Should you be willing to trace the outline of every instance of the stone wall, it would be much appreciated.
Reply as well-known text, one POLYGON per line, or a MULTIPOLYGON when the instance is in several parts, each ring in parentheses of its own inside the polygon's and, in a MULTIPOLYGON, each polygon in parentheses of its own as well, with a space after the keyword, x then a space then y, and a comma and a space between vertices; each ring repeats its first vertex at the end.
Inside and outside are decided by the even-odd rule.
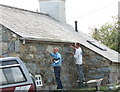
MULTIPOLYGON (((20 36, 17 35, 8 29, 4 27, 3 26, 1 30, 0 28, 0 36, 2 39, 2 43, 0 43, 1 46, 0 47, 2 46, 2 55, 0 54, 2 56, 6 57, 11 56, 19 57, 24 61, 26 66, 31 74, 34 75, 40 74, 42 76, 43 86, 42 88, 45 89, 55 89, 56 87, 56 82, 54 76, 53 69, 54 68, 50 66, 51 61, 51 57, 47 54, 45 53, 48 51, 53 51, 51 50, 55 47, 58 47, 60 52, 62 55, 63 62, 61 75, 61 79, 63 83, 64 88, 74 88, 78 86, 76 82, 77 78, 77 73, 74 61, 74 59, 70 54, 69 52, 74 50, 69 47, 68 43, 46 43, 30 42, 26 42, 24 45, 23 43, 20 39, 20 36)), ((110 77, 111 77, 110 75, 112 67, 110 65, 110 61, 107 59, 98 54, 83 46, 81 46, 83 50, 83 60, 85 63, 83 69, 84 67, 84 71, 86 80, 94 79, 103 77, 104 79, 102 83, 102 84, 106 84, 110 82, 111 81, 110 77)), ((117 79, 113 77, 113 79, 117 80, 117 79)))
POLYGON ((83 61, 85 62, 84 67, 84 72, 87 74, 85 76, 87 80, 100 78, 104 78, 104 82, 103 80, 102 84, 106 84, 109 83, 109 79, 110 69, 110 61, 102 56, 93 51, 92 51, 89 49, 83 46, 82 45, 83 51, 83 58, 84 56, 83 61))
POLYGON ((113 64, 112 66, 111 64, 111 70, 110 73, 111 71, 110 76, 110 83, 120 83, 120 65, 113 64))

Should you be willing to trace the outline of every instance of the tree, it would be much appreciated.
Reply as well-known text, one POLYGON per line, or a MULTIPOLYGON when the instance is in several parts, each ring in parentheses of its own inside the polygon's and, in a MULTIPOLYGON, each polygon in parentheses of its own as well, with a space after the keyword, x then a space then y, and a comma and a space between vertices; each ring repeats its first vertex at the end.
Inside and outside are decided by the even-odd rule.
POLYGON ((94 29, 91 35, 93 38, 99 41, 107 46, 112 49, 115 50, 120 53, 120 47, 118 46, 119 44, 118 40, 119 42, 118 37, 119 39, 118 27, 118 23, 119 22, 115 21, 112 23, 107 23, 103 25, 96 28, 96 26, 94 29))

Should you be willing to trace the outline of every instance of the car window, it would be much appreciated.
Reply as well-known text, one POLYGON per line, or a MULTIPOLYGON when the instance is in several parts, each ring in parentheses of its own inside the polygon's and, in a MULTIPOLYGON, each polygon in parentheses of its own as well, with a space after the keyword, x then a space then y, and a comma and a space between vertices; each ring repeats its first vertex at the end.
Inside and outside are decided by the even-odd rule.
POLYGON ((7 80, 4 74, 2 69, 0 69, 0 85, 5 84, 7 84, 7 80))
POLYGON ((15 82, 24 81, 25 81, 25 78, 22 73, 20 69, 18 68, 20 67, 16 67, 12 68, 12 74, 15 81, 15 82), (19 77, 18 78, 18 76, 19 76, 19 77))
POLYGON ((1 76, 2 74, 2 79, 4 80, 0 80, 1 84, 0 85, 2 84, 3 85, 9 83, 7 84, 11 84, 21 82, 26 81, 26 79, 21 69, 19 68, 21 67, 16 66, 18 67, 9 67, 0 69, 0 71, 3 71, 1 72, 0 73, 1 76), (2 82, 1 83, 1 81, 2 81, 2 82))
POLYGON ((17 64, 19 63, 15 60, 12 60, 8 61, 4 61, 0 62, 0 66, 3 65, 1 66, 10 65, 17 64))

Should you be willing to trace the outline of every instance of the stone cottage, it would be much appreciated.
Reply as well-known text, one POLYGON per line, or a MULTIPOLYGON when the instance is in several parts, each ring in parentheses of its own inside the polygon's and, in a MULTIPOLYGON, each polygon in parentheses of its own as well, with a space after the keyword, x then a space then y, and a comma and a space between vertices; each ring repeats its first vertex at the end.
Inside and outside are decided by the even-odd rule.
POLYGON ((51 58, 48 54, 45 53, 48 51, 52 51, 53 47, 58 47, 62 55, 63 61, 62 60, 63 65, 62 66, 61 79, 63 83, 64 88, 76 88, 77 86, 76 79, 77 81, 77 74, 73 56, 70 56, 70 52, 73 51, 70 47, 70 45, 75 44, 73 43, 77 42, 81 43, 81 45, 83 52, 83 61, 85 62, 84 67, 84 71, 86 80, 94 79, 99 78, 103 78, 102 84, 104 85, 108 83, 117 83, 120 79, 120 59, 117 58, 120 56, 120 54, 115 51, 110 49, 106 46, 100 43, 83 33, 79 31, 79 32, 74 31, 74 28, 64 22, 60 22, 59 18, 58 20, 57 20, 53 18, 46 14, 30 11, 13 7, 2 5, 0 5, 0 12, 1 10, 0 17, 0 57, 18 57, 23 60, 27 68, 31 74, 35 77, 40 76, 41 79, 38 81, 42 82, 38 86, 39 88, 46 89, 55 89, 56 87, 55 79, 54 77, 53 68, 50 66, 51 58))

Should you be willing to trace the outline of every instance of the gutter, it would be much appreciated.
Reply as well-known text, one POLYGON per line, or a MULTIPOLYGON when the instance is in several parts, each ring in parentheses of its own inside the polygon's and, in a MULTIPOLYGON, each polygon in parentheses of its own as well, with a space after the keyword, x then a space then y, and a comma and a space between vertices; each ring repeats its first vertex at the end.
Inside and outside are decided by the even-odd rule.
POLYGON ((112 62, 112 64, 115 64, 120 65, 120 62, 112 62))
POLYGON ((32 38, 28 38, 22 37, 20 39, 22 42, 24 46, 26 42, 31 43, 43 43, 56 44, 66 44, 70 45, 76 43, 74 42, 70 41, 72 42, 67 41, 57 40, 55 42, 54 38, 53 40, 49 39, 43 39, 45 38, 41 39, 39 39, 35 38, 37 39, 32 38))

